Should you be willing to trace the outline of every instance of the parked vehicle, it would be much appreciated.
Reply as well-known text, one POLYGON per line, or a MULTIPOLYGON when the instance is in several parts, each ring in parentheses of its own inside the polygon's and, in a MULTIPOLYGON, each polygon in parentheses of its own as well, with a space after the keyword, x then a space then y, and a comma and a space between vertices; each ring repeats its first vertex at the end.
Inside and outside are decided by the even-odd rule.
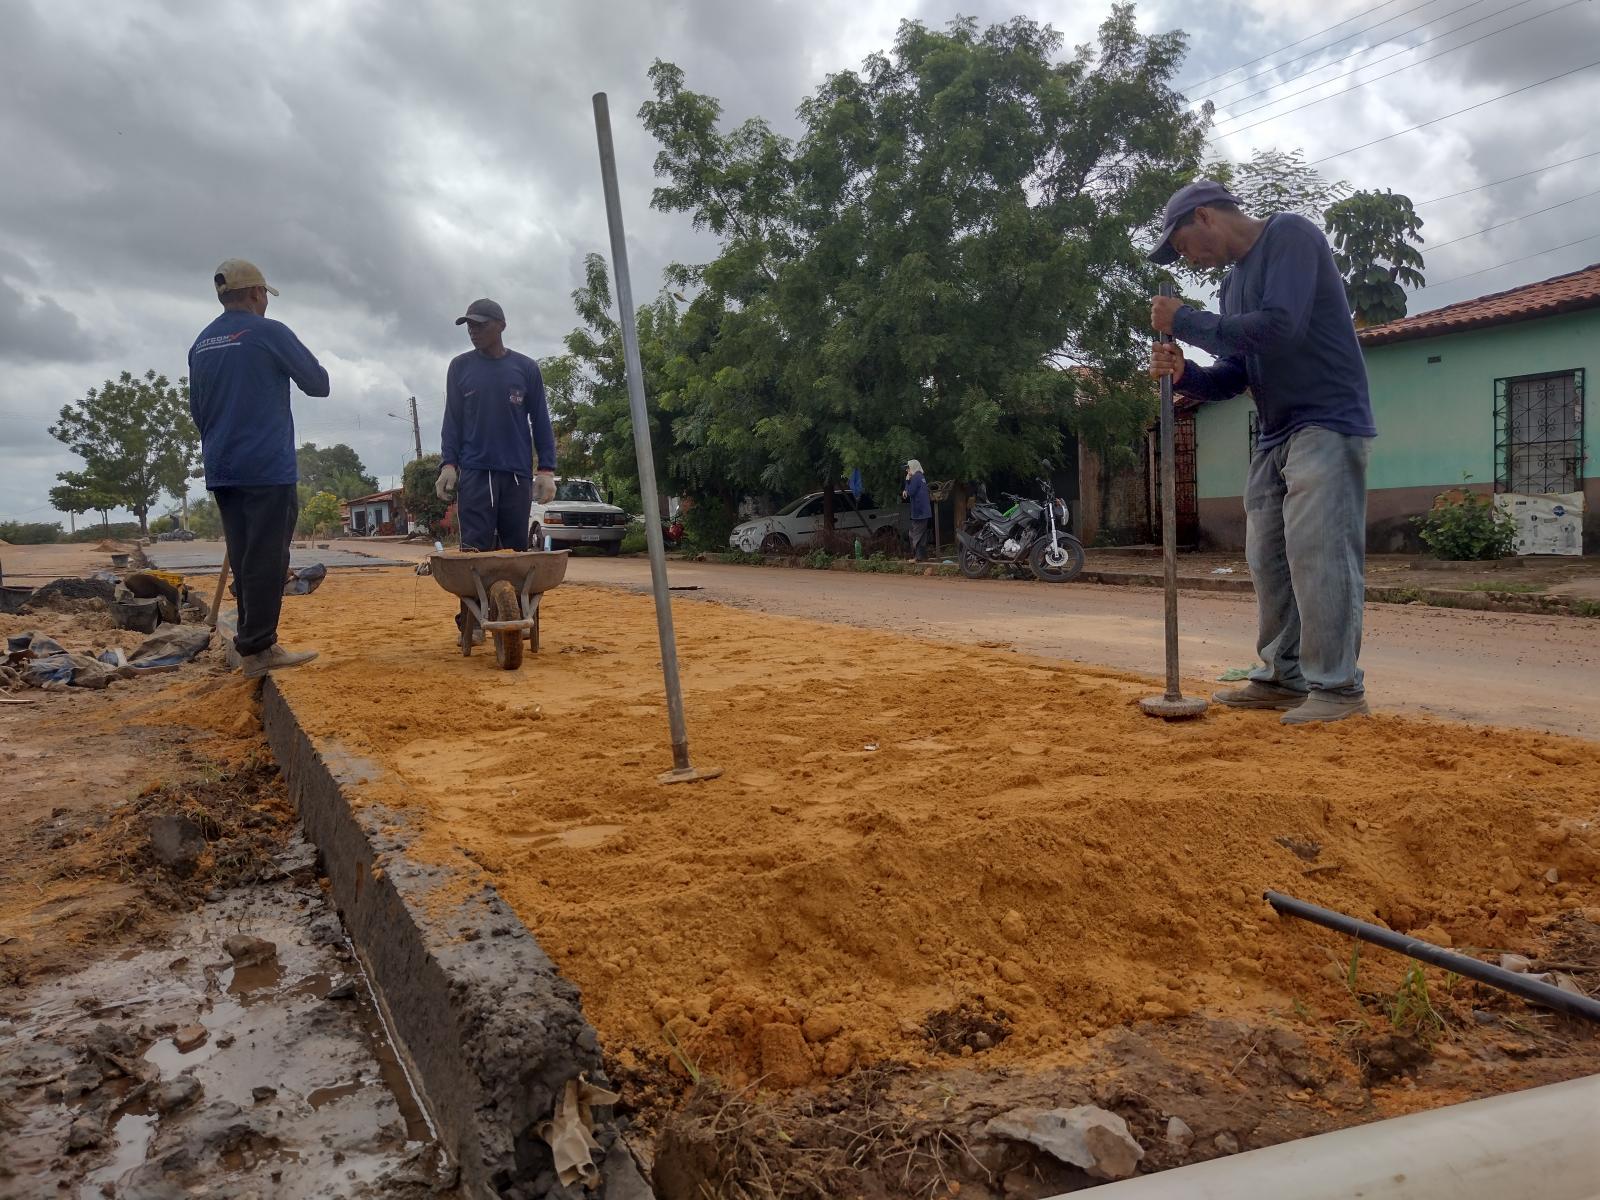
POLYGON ((984 578, 998 565, 1019 573, 1025 567, 1043 582, 1066 582, 1081 572, 1086 561, 1082 544, 1067 531, 1069 515, 1065 501, 1056 496, 1048 479, 1039 479, 1043 502, 1005 492, 1003 496, 1014 503, 1004 511, 986 501, 975 504, 969 512, 964 528, 957 534, 960 545, 958 567, 969 578, 984 578))
POLYGON ((157 535, 156 540, 168 542, 181 541, 185 542, 195 540, 197 536, 190 530, 181 528, 169 530, 157 535))
MULTIPOLYGON (((823 530, 824 493, 816 492, 802 497, 771 516, 753 519, 736 526, 729 537, 730 548, 748 553, 779 553, 812 545, 823 530)), ((870 496, 865 494, 856 502, 846 492, 836 492, 834 502, 834 524, 837 531, 871 536, 886 531, 902 531, 904 512, 903 507, 882 508, 875 506, 870 496)))
POLYGON ((597 486, 591 480, 572 478, 558 480, 555 498, 546 505, 534 504, 531 509, 530 546, 559 550, 588 545, 603 549, 610 557, 620 554, 622 542, 632 518, 621 508, 604 501, 597 486))

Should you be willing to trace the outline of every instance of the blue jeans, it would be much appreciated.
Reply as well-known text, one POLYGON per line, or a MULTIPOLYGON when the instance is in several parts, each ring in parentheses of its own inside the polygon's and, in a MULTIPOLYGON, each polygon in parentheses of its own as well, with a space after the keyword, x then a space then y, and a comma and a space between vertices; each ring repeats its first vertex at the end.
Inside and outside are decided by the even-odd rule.
POLYGON ((461 548, 482 551, 505 549, 523 551, 527 549, 532 499, 532 473, 461 469, 458 480, 457 513, 461 548))
POLYGON ((1259 622, 1258 650, 1262 663, 1250 676, 1255 681, 1296 691, 1321 691, 1352 698, 1364 695, 1363 673, 1358 665, 1362 637, 1367 466, 1371 438, 1344 435, 1318 426, 1307 426, 1277 445, 1252 455, 1246 492, 1247 556, 1257 593, 1259 622))

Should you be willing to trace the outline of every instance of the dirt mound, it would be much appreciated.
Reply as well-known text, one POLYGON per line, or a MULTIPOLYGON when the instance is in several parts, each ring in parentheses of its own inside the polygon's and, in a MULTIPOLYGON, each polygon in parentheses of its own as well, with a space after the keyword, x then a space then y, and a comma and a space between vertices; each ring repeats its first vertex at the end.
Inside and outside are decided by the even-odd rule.
POLYGON ((128 545, 108 539, 102 539, 95 547, 98 551, 113 553, 126 553, 130 551, 130 547, 128 545))
MULTIPOLYGON (((1191 1015, 1347 1010, 1346 946, 1331 934, 1276 918, 1260 897, 1269 888, 1459 945, 1519 949, 1559 915, 1600 903, 1600 748, 1559 737, 1380 717, 1321 729, 1284 729, 1272 714, 1219 712, 1186 726, 1154 724, 1136 708, 1149 680, 691 603, 678 606, 687 706, 697 762, 726 769, 713 785, 661 788, 666 732, 651 605, 647 598, 569 586, 545 597, 543 653, 514 675, 452 654, 454 599, 407 574, 342 577, 285 613, 285 640, 322 647, 320 662, 276 681, 314 732, 379 765, 362 796, 414 810, 425 826, 424 852, 448 862, 469 851, 583 995, 609 1050, 665 1059, 683 1076, 788 1086, 884 1061, 941 1062, 954 1054, 993 1064, 1051 1061, 1113 1025, 1191 1015), (610 654, 561 654, 569 645, 597 646, 610 654), (1005 1037, 971 1018, 988 1012, 1005 1037), (933 1014, 958 1014, 929 1035, 933 1014)), ((1364 961, 1362 981, 1379 992, 1400 986, 1404 962, 1364 961)))
POLYGON ((47 612, 76 613, 106 611, 115 596, 115 585, 104 579, 66 577, 56 579, 38 588, 19 608, 19 613, 36 613, 47 612))

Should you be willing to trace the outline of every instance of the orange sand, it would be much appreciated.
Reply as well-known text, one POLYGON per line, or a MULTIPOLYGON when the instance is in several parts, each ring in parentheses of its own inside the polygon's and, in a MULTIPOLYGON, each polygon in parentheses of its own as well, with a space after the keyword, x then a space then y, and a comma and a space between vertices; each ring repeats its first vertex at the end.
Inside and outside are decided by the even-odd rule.
MULTIPOLYGON (((672 1055, 701 1069, 787 1086, 884 1057, 929 1058, 919 1027, 927 1013, 978 993, 1013 1015, 1016 1032, 986 1056, 996 1062, 1042 1058, 1109 1024, 1188 1013, 1349 1006, 1333 957, 1348 954, 1330 934, 1275 918, 1258 897, 1268 887, 1461 945, 1515 948, 1558 911, 1600 903, 1600 747, 1553 736, 1388 718, 1288 731, 1270 714, 1215 712, 1201 722, 1165 726, 1141 715, 1135 703, 1153 684, 1111 673, 682 601, 676 607, 694 761, 727 770, 714 784, 660 787, 654 777, 670 763, 649 598, 567 585, 546 598, 543 653, 517 673, 498 672, 482 649, 466 660, 453 647, 455 601, 425 577, 334 574, 314 596, 285 603, 285 641, 321 648, 322 659, 279 680, 307 728, 382 766, 361 795, 414 809, 423 823, 422 855, 479 863, 585 997, 586 1010, 615 1054, 672 1055), (1320 845, 1313 862, 1290 852, 1276 838, 1320 845)), ((1402 966, 1376 951, 1366 957, 1378 980, 1402 966)))

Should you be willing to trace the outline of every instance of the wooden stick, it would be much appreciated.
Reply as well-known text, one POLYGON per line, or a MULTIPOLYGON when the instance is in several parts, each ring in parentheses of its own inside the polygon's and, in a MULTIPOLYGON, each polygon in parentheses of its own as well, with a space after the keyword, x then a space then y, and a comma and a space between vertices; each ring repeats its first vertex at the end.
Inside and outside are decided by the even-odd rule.
POLYGON ((214 630, 217 624, 218 614, 229 572, 229 559, 225 551, 220 567, 218 581, 207 620, 208 627, 214 630))

